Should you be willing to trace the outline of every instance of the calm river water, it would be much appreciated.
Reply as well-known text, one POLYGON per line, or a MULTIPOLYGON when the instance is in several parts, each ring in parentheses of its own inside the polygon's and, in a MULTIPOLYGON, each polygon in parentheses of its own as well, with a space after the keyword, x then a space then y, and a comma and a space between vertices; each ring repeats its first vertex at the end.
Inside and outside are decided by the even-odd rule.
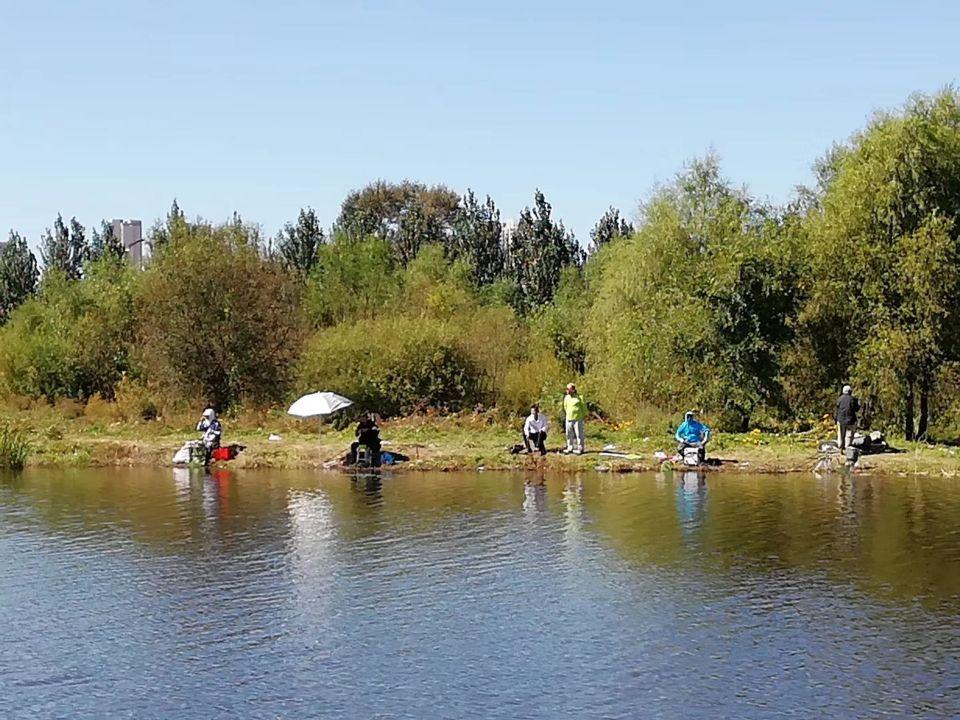
POLYGON ((759 718, 960 717, 960 479, 938 478, 707 477, 638 475, 549 478, 543 486, 526 485, 523 475, 461 474, 392 476, 377 482, 309 472, 86 471, 33 471, 0 480, 0 718, 759 718))

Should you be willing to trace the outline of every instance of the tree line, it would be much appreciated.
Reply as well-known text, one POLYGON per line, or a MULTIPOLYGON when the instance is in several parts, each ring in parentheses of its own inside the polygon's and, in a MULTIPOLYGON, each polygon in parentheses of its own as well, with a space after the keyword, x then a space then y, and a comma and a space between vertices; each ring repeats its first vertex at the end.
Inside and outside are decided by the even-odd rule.
POLYGON ((349 194, 329 228, 308 207, 270 239, 238 215, 221 224, 188 219, 177 204, 147 233, 152 257, 142 273, 126 266, 110 224, 90 232, 61 216, 40 240, 40 263, 16 232, 0 253, 0 386, 6 394, 48 398, 136 397, 144 409, 189 400, 217 405, 284 403, 299 391, 336 389, 385 414, 464 410, 479 404, 515 414, 537 399, 549 404, 568 379, 576 379, 596 414, 658 431, 680 410, 697 406, 721 429, 803 429, 831 410, 839 386, 851 382, 862 400, 865 422, 913 438, 956 439, 960 425, 958 306, 960 267, 960 95, 949 87, 937 94, 913 96, 903 107, 881 113, 814 163, 815 181, 782 206, 760 200, 726 178, 714 156, 695 159, 643 200, 632 223, 613 207, 596 223, 584 250, 540 191, 508 228, 492 198, 414 182, 376 182, 349 194))

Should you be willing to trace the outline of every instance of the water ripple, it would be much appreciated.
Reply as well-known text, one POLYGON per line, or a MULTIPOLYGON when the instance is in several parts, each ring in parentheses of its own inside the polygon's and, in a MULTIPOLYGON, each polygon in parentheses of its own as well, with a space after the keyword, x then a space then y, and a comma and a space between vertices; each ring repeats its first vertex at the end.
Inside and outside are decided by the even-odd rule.
POLYGON ((547 478, 485 475, 398 476, 377 481, 313 475, 33 471, 0 489, 0 716, 12 718, 327 717, 335 718, 784 717, 957 717, 960 711, 960 482, 938 478, 922 484, 881 478, 598 476, 547 478))

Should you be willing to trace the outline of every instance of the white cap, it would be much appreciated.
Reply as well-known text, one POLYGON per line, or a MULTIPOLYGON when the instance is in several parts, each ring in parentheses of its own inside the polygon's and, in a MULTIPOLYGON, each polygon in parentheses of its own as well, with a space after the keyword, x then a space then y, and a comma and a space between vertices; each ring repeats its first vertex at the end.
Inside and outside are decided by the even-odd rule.
POLYGON ((212 408, 208 408, 203 411, 202 416, 211 420, 216 418, 216 413, 212 408))
POLYGON ((842 394, 852 394, 852 387, 849 385, 844 385, 842 389, 842 394))

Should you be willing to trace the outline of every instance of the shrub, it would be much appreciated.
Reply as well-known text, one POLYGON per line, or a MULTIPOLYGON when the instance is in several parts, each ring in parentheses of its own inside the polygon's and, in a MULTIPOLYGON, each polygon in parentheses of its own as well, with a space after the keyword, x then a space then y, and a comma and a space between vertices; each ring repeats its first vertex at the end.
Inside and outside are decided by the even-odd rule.
POLYGON ((201 397, 219 410, 243 398, 259 403, 280 400, 287 392, 301 344, 299 283, 280 263, 260 257, 256 246, 254 230, 235 223, 219 227, 185 224, 171 236, 143 276, 137 300, 140 323, 140 362, 147 377, 170 396, 201 397))
POLYGON ((396 299, 400 285, 393 251, 388 242, 377 238, 354 240, 340 234, 328 245, 321 246, 316 267, 308 281, 304 303, 305 315, 313 327, 323 327, 357 319, 371 319, 380 315, 388 304, 396 299))
POLYGON ((117 420, 121 417, 117 403, 104 400, 99 394, 94 394, 87 402, 83 410, 83 415, 85 419, 91 423, 109 423, 117 420))
POLYGON ((550 353, 544 353, 532 360, 512 365, 507 369, 497 402, 498 408, 506 412, 521 415, 526 414, 532 403, 540 403, 542 410, 552 417, 556 416, 565 385, 570 381, 570 374, 559 360, 550 353))
POLYGON ((387 415, 407 414, 431 409, 454 411, 473 406, 478 400, 478 368, 456 341, 452 332, 442 323, 426 318, 402 320, 374 320, 333 327, 319 332, 308 345, 300 362, 299 385, 302 391, 330 390, 346 395, 363 407, 387 415))
POLYGON ((80 417, 84 414, 84 405, 70 398, 58 398, 54 404, 58 416, 70 419, 76 419, 80 417))
POLYGON ((116 406, 118 414, 127 421, 151 421, 156 419, 159 414, 158 403, 146 384, 139 380, 134 380, 126 376, 117 384, 116 395, 116 406))
POLYGON ((6 326, 0 330, 0 374, 4 376, 2 384, 14 393, 53 400, 64 397, 83 401, 97 393, 106 398, 113 397, 115 384, 127 368, 133 325, 131 270, 113 263, 99 262, 88 265, 87 276, 83 281, 66 279, 62 274, 52 273, 45 277, 40 293, 15 310, 6 326))
MULTIPOLYGON (((458 342, 480 372, 477 381, 482 401, 487 405, 498 404, 508 375, 512 367, 527 360, 531 353, 530 333, 526 325, 519 321, 514 311, 506 306, 480 308, 468 315, 454 319, 458 330, 458 342)), ((545 369, 549 370, 553 366, 548 364, 545 369)))

